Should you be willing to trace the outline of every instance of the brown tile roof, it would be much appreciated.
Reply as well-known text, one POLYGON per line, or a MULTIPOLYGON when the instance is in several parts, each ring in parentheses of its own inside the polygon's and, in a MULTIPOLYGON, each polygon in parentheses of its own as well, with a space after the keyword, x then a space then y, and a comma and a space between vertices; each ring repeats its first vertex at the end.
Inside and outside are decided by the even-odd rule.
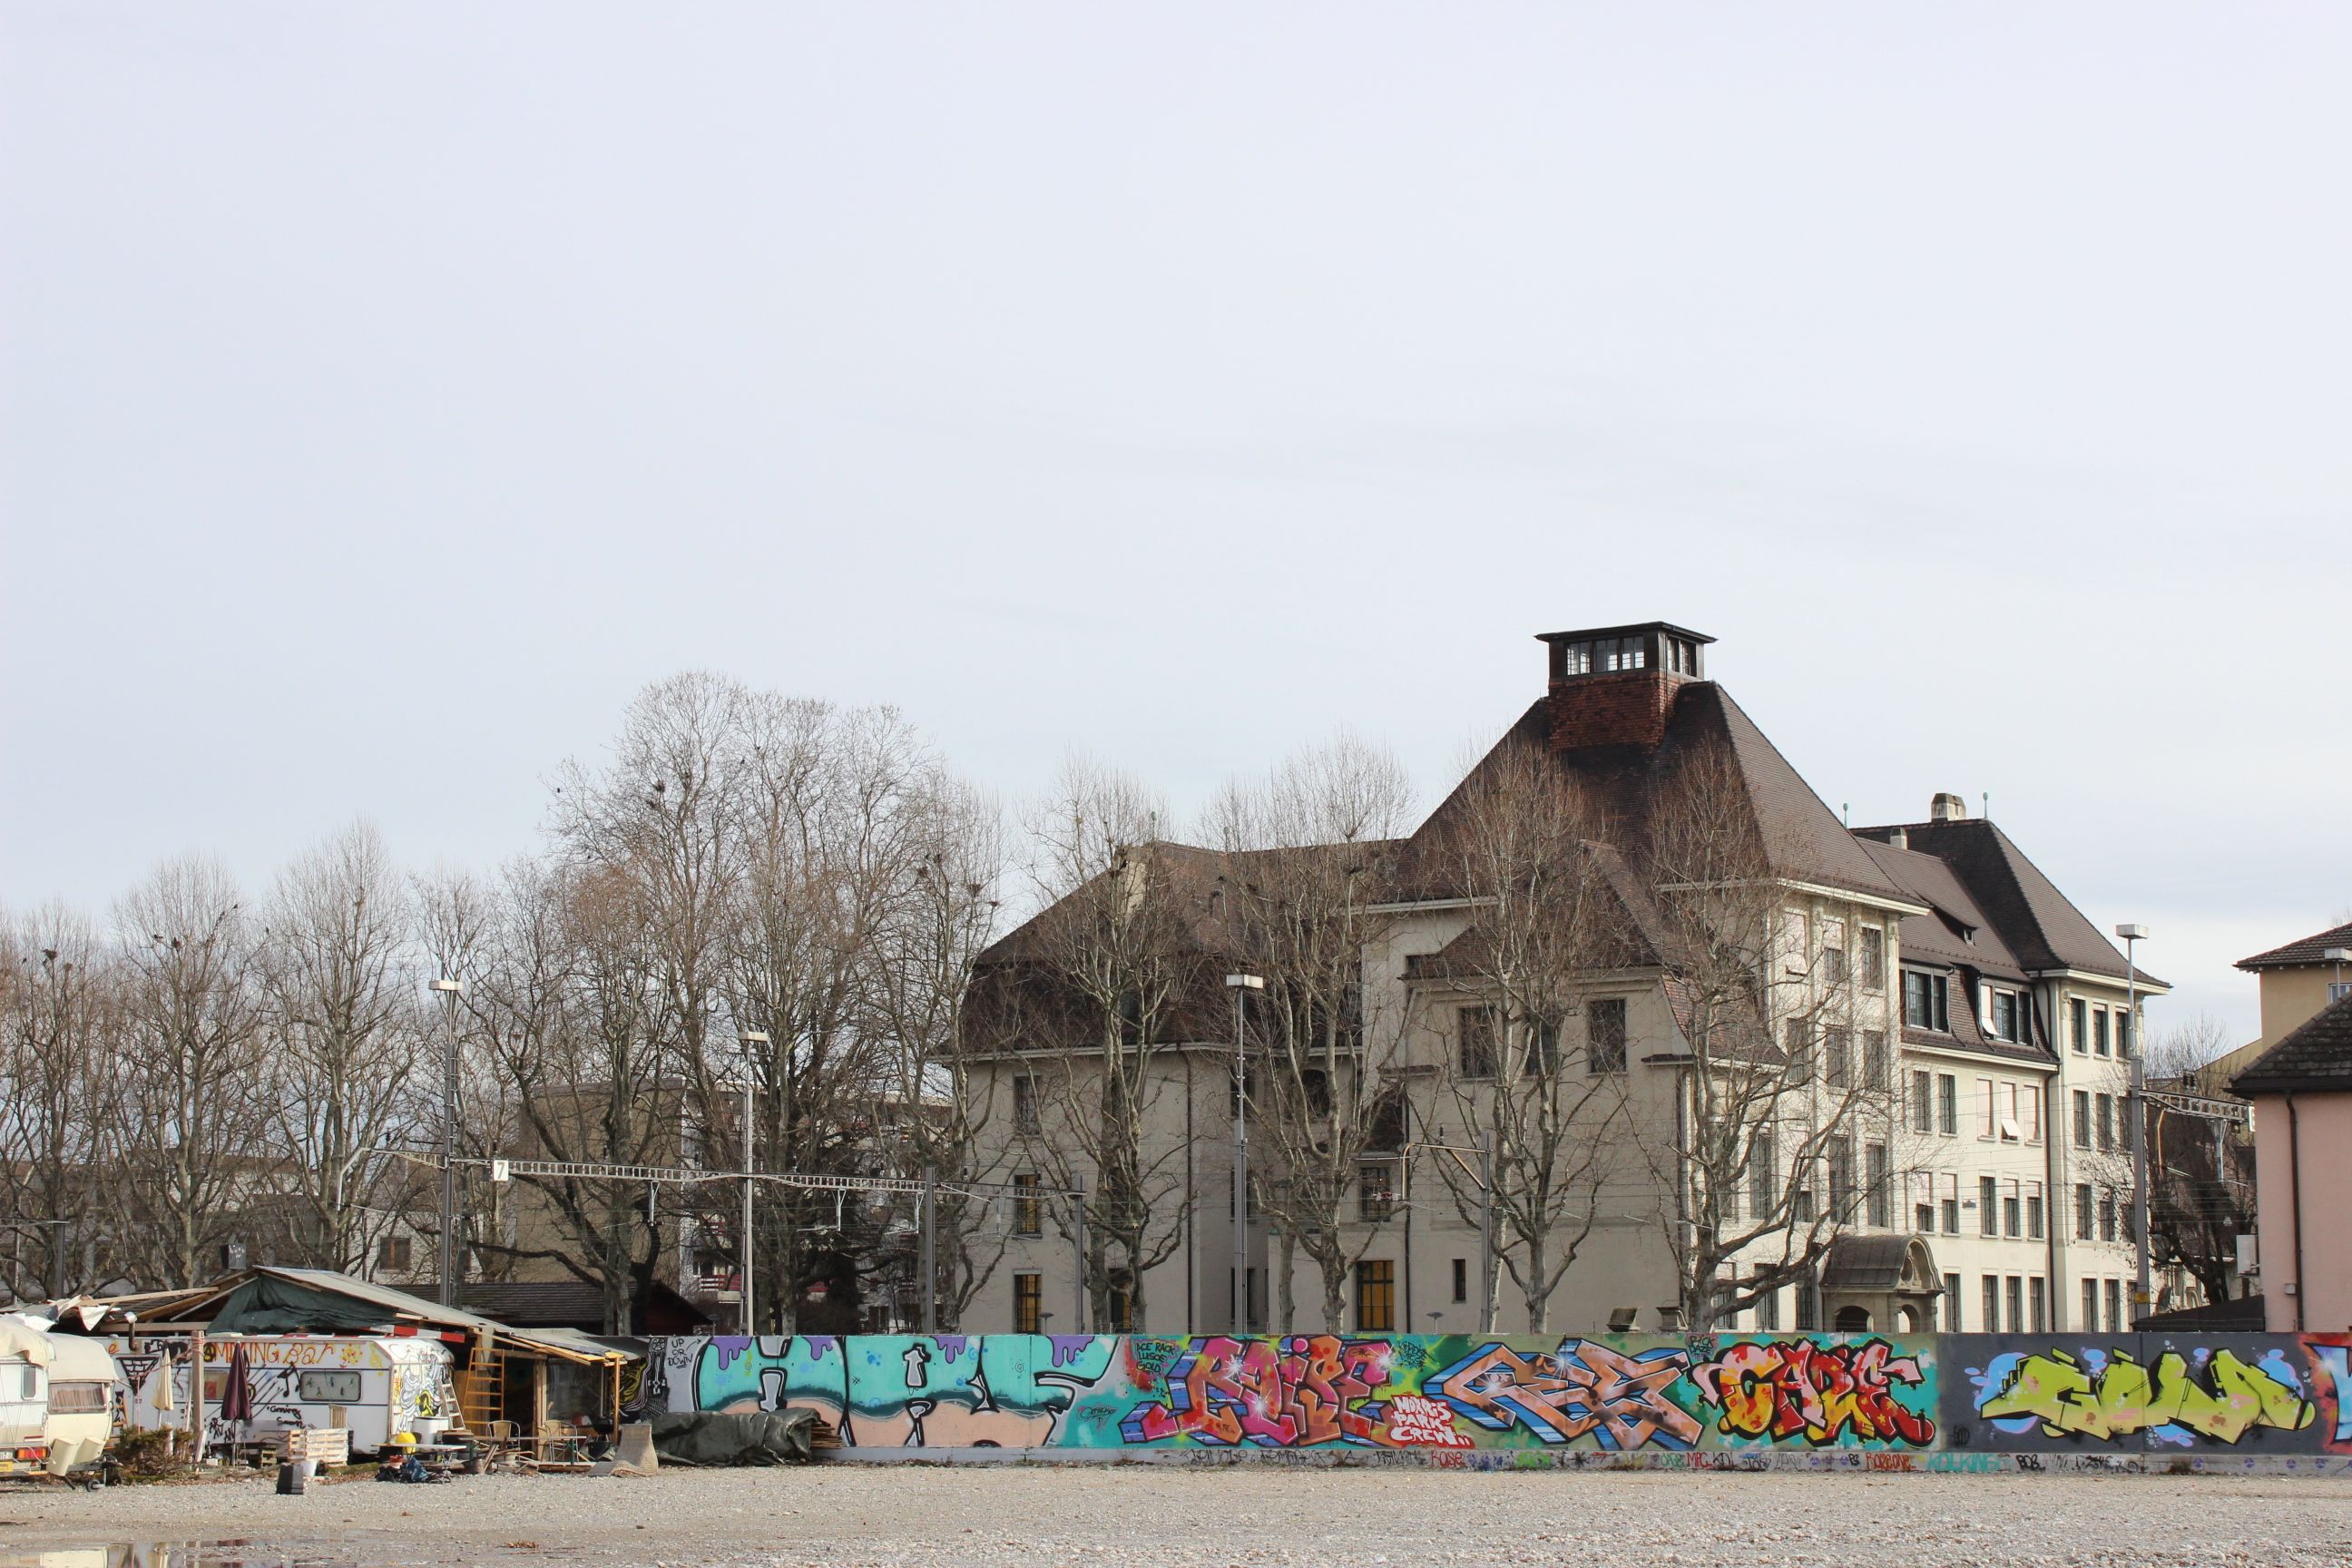
POLYGON ((1930 906, 1929 914, 1905 916, 1898 928, 1903 957, 1970 968, 2001 978, 2023 982, 2026 973, 1995 927, 1968 892, 1950 866, 1937 857, 1866 838, 1856 840, 1895 883, 1917 901, 1930 906))
MULTIPOLYGON (((1901 825, 1911 848, 1946 862, 2018 963, 2032 973, 2064 968, 2124 979, 2127 970, 2123 955, 1995 825, 1982 817, 1901 825)), ((1856 837, 1885 841, 1897 827, 1894 825, 1853 829, 1856 837)), ((2142 984, 2164 990, 2166 984, 2142 970, 2139 974, 2142 984)))
POLYGON ((2240 1096, 2304 1090, 2352 1092, 2352 994, 2332 1004, 2276 1043, 2231 1082, 2231 1090, 2240 1096))
POLYGON ((2236 967, 2252 973, 2267 969, 2319 964, 2326 962, 2322 955, 2331 948, 2352 948, 2352 923, 2346 923, 2237 962, 2236 967))

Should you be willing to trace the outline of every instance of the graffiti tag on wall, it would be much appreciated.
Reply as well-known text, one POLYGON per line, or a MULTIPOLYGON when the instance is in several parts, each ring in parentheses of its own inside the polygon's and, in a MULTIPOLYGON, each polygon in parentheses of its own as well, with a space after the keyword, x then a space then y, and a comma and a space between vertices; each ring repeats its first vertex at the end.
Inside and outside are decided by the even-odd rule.
POLYGON ((2166 1349, 2146 1365, 2126 1349, 2086 1344, 2073 1349, 2003 1352, 1970 1373, 1977 1384, 1977 1413, 2004 1433, 2105 1442, 2139 1436, 2186 1447, 2203 1441, 2235 1446, 2257 1430, 2298 1431, 2313 1424, 2317 1409, 2283 1349, 2273 1349, 2250 1363, 2227 1345, 2200 1353, 2201 1367, 2194 1369, 2179 1351, 2166 1349))
POLYGON ((1729 1345, 1715 1360, 1693 1368, 1691 1376, 1703 1398, 1719 1412, 1716 1429, 1726 1436, 1751 1441, 1800 1441, 1814 1447, 1866 1444, 1925 1447, 1933 1441, 1937 1425, 1924 1411, 1909 1408, 1898 1395, 1907 1392, 1927 1402, 1934 1395, 1916 1355, 1901 1354, 1884 1338, 1855 1342, 1746 1341, 1729 1345))
POLYGON ((1703 1427, 1697 1417, 1673 1399, 1669 1391, 1683 1379, 1690 1361, 1685 1349, 1668 1347, 1627 1353, 1595 1341, 1566 1339, 1553 1351, 1524 1353, 1507 1343, 1488 1344, 1448 1366, 1425 1386, 1477 1425, 1500 1433, 1522 1426, 1544 1444, 1566 1444, 1591 1434, 1606 1448, 1628 1452, 1652 1445, 1685 1450, 1697 1443, 1703 1427))

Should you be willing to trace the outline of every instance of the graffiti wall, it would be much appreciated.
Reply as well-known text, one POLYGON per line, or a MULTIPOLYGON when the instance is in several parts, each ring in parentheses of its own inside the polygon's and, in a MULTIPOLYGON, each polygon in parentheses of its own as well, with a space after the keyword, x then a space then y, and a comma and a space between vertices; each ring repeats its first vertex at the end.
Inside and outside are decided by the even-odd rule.
POLYGON ((815 1407, 853 1447, 1162 1450, 1519 1450, 1523 1456, 1706 1455, 1811 1453, 1908 1468, 1907 1454, 2184 1453, 2207 1456, 2352 1453, 2352 1336, 1912 1336, 1737 1333, 1708 1336, 898 1336, 656 1339, 630 1403, 632 1412, 815 1407))

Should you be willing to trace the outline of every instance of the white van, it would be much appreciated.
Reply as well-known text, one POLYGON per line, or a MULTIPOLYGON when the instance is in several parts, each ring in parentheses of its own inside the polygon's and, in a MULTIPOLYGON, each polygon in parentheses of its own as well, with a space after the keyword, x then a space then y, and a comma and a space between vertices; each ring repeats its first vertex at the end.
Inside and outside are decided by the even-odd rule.
MULTIPOLYGON (((244 1435, 263 1439, 291 1428, 346 1429, 353 1454, 381 1451, 397 1433, 411 1432, 424 1438, 457 1422, 457 1404, 450 1348, 436 1338, 311 1334, 206 1336, 203 1388, 207 1443, 226 1441, 236 1436, 217 1415, 235 1347, 246 1349, 253 1416, 244 1435)), ((187 1340, 176 1338, 144 1342, 110 1341, 129 1385, 127 1410, 131 1425, 144 1429, 188 1425, 187 1340)))
POLYGON ((52 1334, 46 1321, 15 1314, 0 1316, 0 1476, 46 1470, 56 1475, 100 1458, 111 1434, 112 1392, 118 1371, 103 1344, 70 1334, 52 1334))

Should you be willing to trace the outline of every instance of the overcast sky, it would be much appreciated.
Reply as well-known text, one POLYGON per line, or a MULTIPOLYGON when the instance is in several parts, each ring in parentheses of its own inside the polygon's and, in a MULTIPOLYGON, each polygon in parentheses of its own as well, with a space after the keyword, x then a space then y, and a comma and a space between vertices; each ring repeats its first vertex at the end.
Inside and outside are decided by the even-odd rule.
POLYGON ((4 5, 0 19, 0 903, 63 895, 98 910, 163 856, 210 850, 249 882, 358 814, 413 865, 489 866, 531 843, 554 765, 597 753, 635 688, 693 666, 799 694, 898 704, 964 772, 1017 799, 1078 748, 1159 782, 1179 808, 1343 725, 1392 745, 1431 798, 1541 689, 1540 631, 1664 617, 1717 636, 1710 668, 1830 804, 1860 823, 1918 818, 1937 789, 1979 800, 2095 921, 2149 923, 2145 962, 2251 1038, 2254 987, 2230 961, 2352 915, 2344 614, 2352 426, 2352 7, 2227 5, 4 5))

